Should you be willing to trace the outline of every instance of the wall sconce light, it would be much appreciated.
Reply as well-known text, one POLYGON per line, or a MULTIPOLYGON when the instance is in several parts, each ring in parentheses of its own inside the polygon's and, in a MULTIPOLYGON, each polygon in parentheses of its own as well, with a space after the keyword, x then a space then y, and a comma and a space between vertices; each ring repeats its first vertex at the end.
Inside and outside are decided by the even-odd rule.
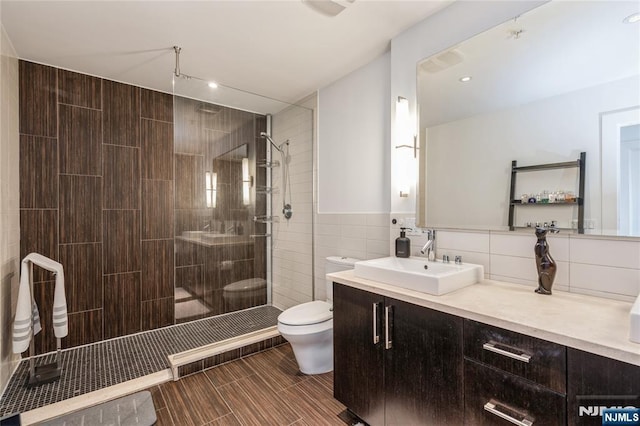
POLYGON ((217 173, 212 173, 208 171, 205 174, 205 184, 206 204, 207 208, 216 208, 217 199, 217 173))
POLYGON ((252 185, 252 178, 249 174, 249 162, 248 158, 242 158, 242 185, 243 205, 250 205, 250 188, 252 185))
POLYGON ((396 105, 396 111, 395 124, 397 140, 399 144, 395 146, 396 149, 403 148, 408 148, 412 150, 412 153, 406 152, 399 152, 396 155, 397 173, 397 185, 400 197, 404 198, 409 196, 411 184, 415 181, 414 161, 417 156, 417 138, 413 131, 414 127, 411 118, 409 110, 409 103, 406 98, 399 96, 396 105))
POLYGON ((409 109, 409 103, 406 98, 399 96, 396 105, 396 133, 399 139, 397 139, 400 144, 395 146, 396 149, 401 148, 409 148, 413 150, 413 157, 417 159, 417 150, 419 149, 417 145, 417 137, 413 131, 413 127, 409 109))

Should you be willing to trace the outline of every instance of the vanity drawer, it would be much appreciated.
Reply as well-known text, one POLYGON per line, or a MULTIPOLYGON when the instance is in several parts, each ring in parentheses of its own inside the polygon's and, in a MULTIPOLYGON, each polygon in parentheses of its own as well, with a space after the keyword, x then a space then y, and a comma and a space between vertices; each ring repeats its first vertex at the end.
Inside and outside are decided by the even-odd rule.
POLYGON ((464 356, 469 358, 530 380, 547 387, 557 392, 566 393, 566 347, 561 345, 514 332, 491 326, 467 319, 464 324, 464 356))
POLYGON ((530 381, 509 373, 466 359, 464 363, 465 379, 465 425, 481 425, 493 426, 518 424, 523 426, 566 425, 566 400, 565 395, 557 393, 530 381))

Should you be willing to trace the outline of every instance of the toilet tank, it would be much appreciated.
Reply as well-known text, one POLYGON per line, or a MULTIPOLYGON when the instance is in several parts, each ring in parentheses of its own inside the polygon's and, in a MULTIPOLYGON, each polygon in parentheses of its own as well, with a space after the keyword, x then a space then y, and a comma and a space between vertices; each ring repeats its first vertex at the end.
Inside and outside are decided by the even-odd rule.
MULTIPOLYGON (((354 269, 355 262, 362 260, 360 259, 337 256, 328 256, 325 261, 325 274, 331 273, 354 269)), ((333 288, 331 280, 326 280, 326 284, 327 300, 332 302, 333 298, 333 288)))

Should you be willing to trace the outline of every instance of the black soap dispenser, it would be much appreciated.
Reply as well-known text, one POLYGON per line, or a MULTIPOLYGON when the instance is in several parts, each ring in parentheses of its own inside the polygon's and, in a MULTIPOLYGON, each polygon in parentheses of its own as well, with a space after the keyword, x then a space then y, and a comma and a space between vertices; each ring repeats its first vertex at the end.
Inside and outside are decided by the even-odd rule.
POLYGON ((406 237, 406 233, 405 232, 406 228, 401 228, 400 236, 395 241, 395 253, 396 257, 406 258, 410 257, 410 239, 406 237))

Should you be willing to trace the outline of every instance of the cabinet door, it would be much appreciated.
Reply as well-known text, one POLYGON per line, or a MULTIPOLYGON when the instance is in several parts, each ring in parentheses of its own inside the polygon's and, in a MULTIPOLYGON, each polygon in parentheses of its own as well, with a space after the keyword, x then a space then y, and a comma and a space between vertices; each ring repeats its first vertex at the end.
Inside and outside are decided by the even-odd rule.
POLYGON ((463 421, 463 324, 461 318, 393 299, 386 298, 385 305, 392 308, 392 348, 385 351, 386 425, 461 425, 463 421))
POLYGON ((334 397, 341 402, 362 419, 372 425, 384 425, 384 382, 383 347, 384 337, 380 329, 383 306, 383 297, 361 290, 334 283, 333 299, 334 365, 334 397), (374 343, 374 320, 376 320, 376 327, 380 342, 374 343), (376 304, 377 318, 373 316, 374 304, 376 304))
POLYGON ((640 366, 630 364, 570 348, 567 351, 568 383, 568 425, 602 425, 601 407, 633 407, 640 408, 640 366))

